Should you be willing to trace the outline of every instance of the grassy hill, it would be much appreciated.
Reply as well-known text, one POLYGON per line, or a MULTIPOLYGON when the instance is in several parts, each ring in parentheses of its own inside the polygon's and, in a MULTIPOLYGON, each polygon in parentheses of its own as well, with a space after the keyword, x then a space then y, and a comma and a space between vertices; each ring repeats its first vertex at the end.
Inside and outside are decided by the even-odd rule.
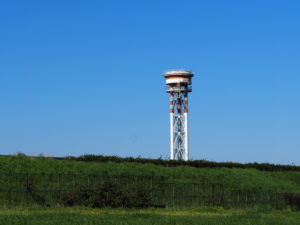
MULTIPOLYGON (((154 163, 150 160, 146 160, 137 159, 136 161, 132 160, 112 160, 108 157, 100 162, 94 161, 83 157, 75 158, 59 158, 59 159, 43 157, 13 156, 0 156, 0 173, 21 173, 70 174, 95 174, 118 175, 136 175, 161 176, 170 182, 212 182, 221 183, 228 188, 235 189, 250 189, 273 190, 288 192, 300 192, 300 171, 297 171, 299 167, 293 166, 286 166, 274 165, 273 167, 286 168, 282 170, 276 169, 269 171, 262 170, 260 166, 266 164, 255 164, 258 168, 253 167, 236 168, 229 163, 231 166, 226 167, 226 163, 221 164, 215 163, 216 167, 208 166, 197 167, 191 163, 191 166, 180 161, 178 165, 163 165, 169 162, 161 159, 161 163, 154 163)), ((270 169, 272 165, 268 164, 270 169)), ((245 164, 237 164, 240 165, 247 165, 245 164)))

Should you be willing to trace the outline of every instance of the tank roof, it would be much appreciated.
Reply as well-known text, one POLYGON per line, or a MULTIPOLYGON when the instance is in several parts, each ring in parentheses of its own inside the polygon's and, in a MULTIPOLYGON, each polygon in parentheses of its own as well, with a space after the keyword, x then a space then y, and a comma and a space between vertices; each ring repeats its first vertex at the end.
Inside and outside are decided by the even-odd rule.
POLYGON ((189 77, 193 77, 193 75, 194 75, 192 71, 186 70, 172 70, 168 71, 164 73, 164 77, 175 76, 182 76, 189 77))

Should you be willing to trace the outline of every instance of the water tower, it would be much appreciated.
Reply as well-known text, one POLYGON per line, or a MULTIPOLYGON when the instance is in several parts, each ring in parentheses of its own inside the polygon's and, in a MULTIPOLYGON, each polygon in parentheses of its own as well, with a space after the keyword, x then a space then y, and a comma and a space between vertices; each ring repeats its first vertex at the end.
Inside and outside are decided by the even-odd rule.
POLYGON ((187 161, 189 157, 188 132, 188 93, 192 91, 192 87, 191 86, 192 82, 192 78, 194 75, 191 71, 183 70, 172 70, 164 73, 164 77, 166 78, 166 82, 167 88, 166 92, 170 94, 170 136, 171 160, 183 160, 187 161))

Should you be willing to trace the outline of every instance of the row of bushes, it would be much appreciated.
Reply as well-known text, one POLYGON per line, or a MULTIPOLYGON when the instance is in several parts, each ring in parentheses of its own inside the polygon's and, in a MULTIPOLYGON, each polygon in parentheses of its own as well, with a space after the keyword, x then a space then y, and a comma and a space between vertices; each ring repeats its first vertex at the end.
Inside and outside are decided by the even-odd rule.
POLYGON ((144 188, 138 187, 132 189, 128 189, 114 182, 106 181, 106 182, 95 187, 91 188, 84 186, 77 189, 72 190, 63 194, 60 200, 60 203, 65 206, 85 206, 95 208, 99 208, 110 207, 115 208, 119 207, 132 208, 144 208, 152 206, 152 201, 149 194, 144 188))
MULTIPOLYGON (((88 185, 82 185, 61 193, 59 192, 58 199, 57 203, 64 206, 83 206, 95 208, 101 208, 110 207, 115 208, 119 207, 130 208, 139 208, 156 207, 158 206, 153 204, 153 200, 151 197, 151 191, 146 189, 145 185, 136 185, 129 188, 128 185, 123 185, 119 183, 112 179, 108 179, 103 182, 99 182, 91 187, 88 185)), ((44 206, 50 206, 47 201, 33 184, 31 180, 27 180, 24 185, 27 191, 30 195, 36 204, 44 206)), ((300 210, 300 193, 295 193, 288 192, 279 194, 279 199, 284 200, 285 206, 289 206, 293 208, 298 211, 300 210)), ((222 193, 222 203, 224 197, 222 193)), ((213 196, 214 201, 217 200, 213 196)))
MULTIPOLYGON (((101 208, 110 207, 115 208, 119 207, 130 208, 145 208, 154 206, 151 199, 150 194, 146 189, 141 186, 137 186, 133 188, 127 188, 121 185, 110 180, 108 180, 103 183, 98 183, 97 186, 93 186, 92 188, 88 186, 81 186, 62 193, 59 196, 57 203, 61 205, 70 207, 73 206, 83 206, 95 208, 101 208)), ((31 182, 25 184, 26 190, 30 195, 36 204, 43 206, 50 206, 45 198, 36 190, 31 182)))
MULTIPOLYGON (((109 181, 105 181, 107 182, 102 183, 97 186, 92 188, 85 186, 75 189, 70 190, 61 194, 58 203, 61 205, 69 207, 76 206, 84 206, 94 208, 104 208, 106 207, 117 208, 121 207, 126 208, 138 208, 161 207, 165 207, 161 205, 154 205, 149 192, 142 187, 137 187, 128 189, 116 183, 109 181)), ((281 198, 286 203, 283 205, 292 207, 294 210, 299 211, 300 209, 300 193, 283 193, 281 198)), ((44 198, 40 196, 37 192, 32 189, 32 185, 27 186, 27 190, 31 196, 34 201, 39 205, 45 206, 49 206, 44 198)))
POLYGON ((264 171, 300 171, 300 166, 290 165, 284 165, 264 163, 244 163, 246 164, 231 162, 217 162, 202 160, 192 160, 188 161, 178 160, 164 160, 160 158, 156 159, 138 158, 128 157, 124 158, 116 156, 91 155, 90 155, 85 155, 77 157, 67 157, 61 158, 57 157, 54 159, 63 159, 79 161, 90 162, 110 162, 108 161, 120 163, 126 162, 147 163, 158 165, 173 167, 176 166, 189 166, 199 168, 218 168, 222 167, 229 168, 253 168, 264 171))

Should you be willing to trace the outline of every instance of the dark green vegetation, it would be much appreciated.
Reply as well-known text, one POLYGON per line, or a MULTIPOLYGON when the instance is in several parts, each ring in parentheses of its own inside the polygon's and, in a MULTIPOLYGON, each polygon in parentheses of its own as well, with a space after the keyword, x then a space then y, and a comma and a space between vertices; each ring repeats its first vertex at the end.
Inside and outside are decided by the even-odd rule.
POLYGON ((58 159, 65 159, 77 161, 92 162, 116 162, 120 163, 129 162, 146 163, 150 163, 156 165, 167 166, 171 167, 178 166, 188 166, 198 168, 248 168, 252 168, 264 171, 300 171, 300 166, 290 165, 284 165, 264 163, 246 163, 246 164, 231 162, 215 162, 204 160, 195 160, 185 161, 156 159, 136 158, 129 157, 125 158, 114 156, 90 155, 82 155, 84 156, 77 157, 55 158, 58 159))
POLYGON ((300 225, 300 214, 298 213, 287 210, 282 211, 253 209, 249 210, 226 210, 218 208, 201 208, 189 210, 140 210, 105 209, 101 210, 70 208, 54 208, 52 209, 44 209, 8 210, 0 211, 0 224, 11 225, 17 225, 21 224, 32 225, 58 225, 62 224, 67 225, 95 224, 116 225, 195 225, 250 225, 300 225))
MULTIPOLYGON (((24 156, 2 156, 0 159, 0 173, 24 173, 57 174, 93 174, 116 175, 132 175, 155 176, 160 176, 164 177, 166 181, 173 182, 198 182, 221 183, 226 187, 232 189, 246 189, 251 190, 255 189, 264 190, 274 190, 284 192, 300 192, 300 171, 264 171, 253 168, 236 168, 220 167, 212 168, 210 167, 196 168, 192 166, 170 166, 156 165, 149 160, 143 163, 137 162, 117 162, 106 160, 100 163, 94 162, 87 157, 85 160, 89 162, 82 161, 82 158, 69 160, 58 160, 50 158, 40 157, 33 158, 24 156)), ((183 164, 186 162, 178 162, 183 164)))
POLYGON ((194 225, 198 224, 217 225, 300 225, 300 213, 296 211, 300 209, 300 180, 300 172, 297 167, 283 166, 276 166, 272 170, 260 165, 247 167, 231 166, 231 163, 218 164, 214 168, 213 163, 194 165, 188 165, 184 162, 174 162, 161 160, 127 159, 122 159, 115 157, 89 156, 74 158, 59 159, 43 157, 29 157, 21 155, 17 156, 0 156, 0 224, 13 225, 23 224, 30 225, 54 225, 58 224, 71 225, 83 224, 128 225, 194 225), (69 206, 79 206, 87 208, 73 208, 69 206), (156 209, 152 207, 167 207, 164 209, 156 209))
POLYGON ((146 189, 141 186, 136 186, 133 188, 128 188, 123 186, 119 183, 106 180, 106 181, 102 183, 98 183, 97 185, 92 187, 87 185, 72 189, 67 191, 60 195, 58 203, 64 206, 83 206, 95 208, 103 208, 110 207, 115 208, 119 207, 128 208, 143 208, 152 207, 153 205, 150 194, 146 189))
POLYGON ((270 205, 276 208, 284 208, 287 204, 299 209, 299 195, 295 193, 300 191, 300 171, 265 171, 254 169, 228 168, 224 167, 210 168, 196 168, 192 166, 164 166, 151 163, 131 162, 91 162, 91 159, 86 162, 75 159, 57 159, 42 157, 29 157, 21 155, 19 156, 8 156, 0 157, 0 201, 2 207, 11 207, 39 205, 44 206, 55 206, 59 205, 72 206, 77 205, 93 207, 146 207, 150 206, 157 207, 182 207, 217 206, 240 208, 261 205, 265 206, 270 205), (137 199, 144 199, 142 202, 137 199))

